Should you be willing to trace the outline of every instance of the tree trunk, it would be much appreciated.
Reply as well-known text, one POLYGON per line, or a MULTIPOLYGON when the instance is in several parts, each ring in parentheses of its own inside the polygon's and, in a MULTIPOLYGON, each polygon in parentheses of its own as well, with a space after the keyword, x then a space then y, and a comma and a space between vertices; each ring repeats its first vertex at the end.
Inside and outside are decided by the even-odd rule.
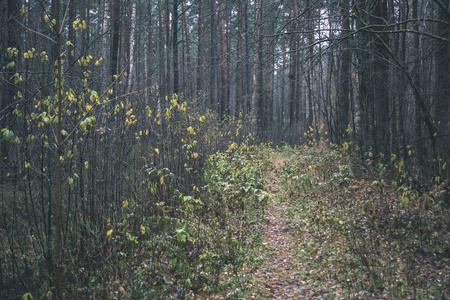
MULTIPOLYGON (((297 103, 297 68, 297 35, 292 33, 290 35, 290 67, 289 80, 290 84, 289 93, 289 123, 292 128, 296 124, 298 111, 296 111, 297 103)), ((291 2, 290 13, 290 28, 291 32, 296 32, 296 8, 295 3, 291 2)))
POLYGON ((129 63, 128 72, 128 85, 127 83, 128 93, 132 92, 133 86, 133 82, 136 82, 137 77, 133 76, 134 69, 135 51, 135 43, 136 43, 135 39, 136 17, 136 0, 131 0, 130 14, 130 18, 129 23, 130 24, 129 41, 128 45, 129 49, 128 58, 129 60, 128 65, 129 63))
POLYGON ((182 7, 183 11, 182 18, 183 25, 185 38, 185 42, 184 42, 186 51, 187 69, 187 73, 186 82, 184 82, 184 85, 187 86, 187 92, 186 96, 189 97, 191 96, 193 89, 193 84, 194 82, 190 77, 194 72, 192 65, 190 46, 190 40, 188 28, 187 24, 187 20, 186 13, 187 15, 186 2, 182 0, 182 7))
MULTIPOLYGON (((420 50, 419 35, 415 33, 414 38, 413 55, 414 59, 413 70, 414 85, 418 87, 420 86, 421 77, 420 56, 420 50)), ((416 99, 414 105, 415 105, 414 114, 414 134, 417 141, 421 140, 423 131, 422 126, 422 119, 420 109, 420 104, 418 103, 418 99, 416 99)), ((425 148, 423 142, 417 142, 416 146, 419 162, 421 162, 425 156, 425 148)), ((418 14, 418 0, 412 0, 412 19, 417 20, 418 14)), ((413 29, 417 31, 419 30, 419 21, 414 21, 413 25, 413 29)))
MULTIPOLYGON (((314 37, 313 14, 313 8, 310 0, 306 0, 305 6, 306 4, 307 14, 306 27, 308 32, 307 35, 307 56, 308 64, 306 77, 307 91, 308 99, 307 97, 308 105, 308 112, 306 120, 306 128, 310 128, 313 124, 313 107, 312 100, 314 88, 313 86, 312 79, 314 71, 314 37)), ((302 113, 306 116, 306 111, 302 113)))
POLYGON ((120 30, 120 0, 113 0, 112 4, 111 17, 111 24, 112 28, 110 42, 111 40, 110 55, 111 62, 110 67, 110 72, 111 80, 113 81, 115 80, 114 75, 117 75, 118 57, 120 30))
POLYGON ((349 33, 350 28, 349 13, 350 5, 349 0, 345 0, 341 2, 342 27, 341 40, 341 58, 340 62, 339 85, 338 110, 337 122, 338 126, 336 132, 338 136, 336 140, 339 143, 345 140, 347 127, 349 123, 350 98, 351 76, 351 59, 352 59, 349 40, 349 33))
POLYGON ((211 0, 210 13, 210 65, 211 63, 210 70, 210 86, 209 91, 210 103, 210 107, 214 110, 212 111, 217 111, 216 94, 216 68, 217 70, 216 44, 216 0, 211 0))
MULTIPOLYGON (((440 149, 439 154, 449 153, 450 148, 449 143, 450 139, 449 135, 450 131, 450 117, 449 106, 450 84, 450 56, 449 54, 450 46, 449 42, 438 39, 440 40, 436 40, 435 67, 435 85, 433 99, 434 97, 437 125, 437 138, 440 149)), ((450 27, 448 23, 450 20, 448 13, 450 0, 440 0, 441 5, 439 7, 438 17, 442 22, 437 23, 436 35, 447 40, 450 38, 450 27)), ((449 158, 448 156, 443 158, 448 162, 449 158)), ((441 168, 438 169, 440 173, 441 168)))
POLYGON ((266 133, 265 122, 265 105, 264 82, 264 0, 259 0, 260 2, 258 14, 258 23, 257 50, 257 84, 256 88, 257 104, 257 124, 258 136, 261 142, 264 138, 266 133))
POLYGON ((172 22, 172 26, 173 38, 172 42, 173 44, 173 56, 172 61, 173 59, 173 71, 174 75, 173 92, 175 94, 179 94, 179 78, 178 57, 178 2, 177 0, 173 0, 172 22))
POLYGON ((196 76, 197 74, 196 94, 202 90, 203 88, 204 73, 203 70, 204 55, 203 44, 204 43, 203 38, 203 10, 202 12, 203 6, 203 2, 204 1, 200 0, 198 2, 198 22, 197 27, 198 25, 197 34, 198 32, 197 59, 197 69, 196 76))
POLYGON ((236 70, 236 85, 237 89, 236 102, 236 115, 238 115, 243 111, 244 91, 244 69, 243 65, 244 61, 244 46, 243 48, 244 33, 243 7, 242 1, 239 1, 238 8, 238 24, 237 47, 236 70))
MULTIPOLYGON (((374 51, 373 56, 375 112, 375 154, 383 154, 385 158, 389 157, 390 143, 389 119, 390 115, 389 107, 389 63, 388 65, 389 55, 385 45, 389 45, 388 35, 381 33, 373 37, 374 41, 374 51)), ((374 29, 378 31, 385 31, 385 22, 387 19, 387 2, 382 0, 374 0, 375 7, 373 13, 371 23, 375 25, 374 29)))

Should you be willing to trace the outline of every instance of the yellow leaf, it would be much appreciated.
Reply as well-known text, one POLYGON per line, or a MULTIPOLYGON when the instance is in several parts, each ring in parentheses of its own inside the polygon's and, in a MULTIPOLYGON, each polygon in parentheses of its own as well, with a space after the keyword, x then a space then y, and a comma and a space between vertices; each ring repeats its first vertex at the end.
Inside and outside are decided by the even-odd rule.
POLYGON ((153 150, 158 154, 159 154, 159 150, 160 149, 156 148, 153 150))
POLYGON ((142 235, 143 233, 144 235, 146 231, 144 226, 142 224, 140 227, 142 235))
POLYGON ((164 184, 164 176, 161 176, 160 181, 161 184, 164 184))
POLYGON ((129 203, 128 202, 126 199, 123 203, 123 208, 128 208, 129 203))
POLYGON ((77 21, 74 21, 72 25, 75 31, 76 29, 77 31, 77 24, 80 23, 80 20, 75 20, 77 21))
POLYGON ((27 168, 31 165, 30 164, 29 162, 25 162, 25 168, 27 168))
POLYGON ((110 237, 112 235, 113 229, 109 229, 111 230, 107 231, 107 237, 110 237))

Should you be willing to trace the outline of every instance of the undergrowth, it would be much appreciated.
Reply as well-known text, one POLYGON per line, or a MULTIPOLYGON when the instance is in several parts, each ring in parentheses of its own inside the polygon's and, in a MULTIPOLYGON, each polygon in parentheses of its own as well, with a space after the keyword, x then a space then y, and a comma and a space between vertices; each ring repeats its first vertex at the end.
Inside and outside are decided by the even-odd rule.
POLYGON ((258 265, 258 259, 252 251, 260 241, 259 223, 270 196, 264 189, 265 181, 261 175, 260 160, 256 159, 254 150, 245 145, 239 147, 235 144, 229 147, 229 153, 218 153, 209 157, 203 172, 203 187, 194 187, 192 195, 176 192, 174 196, 178 198, 183 205, 171 206, 165 203, 159 203, 160 215, 152 217, 143 217, 140 224, 129 224, 127 220, 140 208, 127 203, 123 208, 124 220, 110 235, 110 255, 113 262, 110 268, 120 267, 116 276, 110 279, 106 288, 110 298, 149 299, 181 298, 186 299, 208 298, 231 291, 237 297, 245 287, 252 269, 258 265))
POLYGON ((305 261, 307 273, 303 278, 314 293, 328 299, 341 298, 367 299, 378 298, 401 299, 444 299, 450 295, 450 228, 449 211, 443 196, 447 193, 444 185, 431 185, 428 192, 420 192, 410 185, 412 174, 407 171, 404 163, 393 156, 390 165, 361 162, 346 143, 342 147, 328 146, 324 143, 315 143, 311 145, 294 148, 284 148, 285 166, 279 171, 285 193, 284 201, 289 202, 289 208, 285 213, 286 220, 294 226, 293 238, 298 240, 298 258, 305 261), (391 176, 386 175, 388 168, 391 176))

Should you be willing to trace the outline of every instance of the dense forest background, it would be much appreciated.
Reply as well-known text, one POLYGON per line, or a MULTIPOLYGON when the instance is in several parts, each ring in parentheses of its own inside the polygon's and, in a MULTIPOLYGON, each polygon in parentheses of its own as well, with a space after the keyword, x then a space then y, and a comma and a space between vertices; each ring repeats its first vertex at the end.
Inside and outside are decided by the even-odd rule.
POLYGON ((0 209, 0 295, 17 296, 40 288, 44 294, 43 281, 51 286, 63 284, 61 278, 87 285, 100 268, 109 269, 104 262, 117 259, 106 245, 121 230, 123 241, 116 237, 115 250, 122 253, 137 241, 131 232, 146 232, 156 238, 163 227, 175 225, 176 208, 169 213, 163 206, 178 207, 198 196, 208 155, 217 151, 233 151, 238 145, 265 142, 294 144, 322 140, 351 148, 364 160, 378 162, 405 161, 411 168, 410 183, 417 187, 448 182, 450 151, 450 0, 254 0, 196 0, 97 0, 6 0, 0 2, 1 107, 0 116, 1 140, 0 209), (131 206, 140 208, 131 214, 131 206), (146 217, 149 225, 141 225, 146 217))

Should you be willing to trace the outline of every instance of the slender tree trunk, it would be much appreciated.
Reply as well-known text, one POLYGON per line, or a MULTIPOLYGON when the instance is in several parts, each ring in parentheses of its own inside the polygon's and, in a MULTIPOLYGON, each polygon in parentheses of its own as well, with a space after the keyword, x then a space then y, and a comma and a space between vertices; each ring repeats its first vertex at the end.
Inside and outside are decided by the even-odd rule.
MULTIPOLYGON (((375 154, 382 153, 385 157, 389 157, 390 144, 389 117, 390 117, 389 104, 389 63, 388 65, 389 56, 387 52, 386 45, 389 45, 389 41, 387 35, 383 33, 377 35, 377 37, 373 36, 374 42, 374 52, 373 56, 374 72, 374 87, 375 109, 375 154)), ((374 24, 377 31, 384 31, 387 19, 387 2, 382 0, 374 0, 374 4, 375 6, 372 17, 372 24, 374 24)))
POLYGON ((172 82, 171 63, 171 58, 173 58, 170 54, 171 50, 170 49, 172 41, 171 37, 174 38, 171 35, 170 18, 170 12, 171 12, 169 0, 166 0, 164 6, 165 4, 165 18, 164 16, 165 40, 166 44, 165 46, 167 50, 166 51, 166 57, 165 71, 166 77, 164 83, 166 87, 166 91, 165 96, 170 96, 168 95, 174 92, 170 90, 173 88, 172 82))
POLYGON ((285 115, 286 97, 285 93, 286 89, 286 33, 286 28, 285 30, 286 24, 285 18, 286 12, 286 5, 283 5, 282 22, 282 29, 283 27, 282 38, 281 47, 282 55, 281 80, 279 107, 279 111, 277 115, 278 119, 278 128, 281 129, 285 127, 283 125, 285 120, 284 113, 285 115))
POLYGON ((135 39, 136 17, 136 0, 131 0, 130 14, 130 18, 129 25, 130 23, 129 41, 128 46, 129 44, 129 51, 128 56, 129 60, 128 65, 129 63, 128 72, 128 85, 127 83, 128 90, 128 94, 133 88, 133 82, 136 82, 137 78, 133 75, 134 70, 135 50, 135 43, 136 43, 135 39))
MULTIPOLYGON (((420 56, 420 52, 419 35, 415 34, 413 38, 414 40, 413 56, 414 58, 413 71, 414 85, 419 88, 421 79, 420 56)), ((414 105, 415 105, 414 114, 414 131, 416 140, 421 140, 423 131, 422 126, 423 121, 422 120, 420 108, 420 104, 418 103, 418 99, 416 99, 414 105)), ((418 156, 417 156, 420 162, 425 156, 425 148, 423 142, 417 142, 416 145, 418 156)), ((412 0, 412 19, 417 20, 418 14, 418 0, 412 0)), ((413 25, 413 29, 417 31, 419 30, 419 21, 414 21, 413 25)))
MULTIPOLYGON (((366 146, 371 151, 375 151, 374 122, 375 124, 374 112, 373 75, 372 69, 373 65, 369 52, 371 50, 372 46, 367 47, 367 45, 373 45, 371 38, 371 34, 368 32, 360 31, 357 36, 358 45, 361 50, 357 51, 358 63, 358 76, 359 102, 361 126, 360 144, 366 146)), ((369 24, 367 10, 368 12, 369 7, 365 0, 357 0, 355 8, 357 20, 356 25, 356 29, 359 30, 369 24)))
POLYGON ((216 0, 211 0, 210 11, 210 62, 211 66, 210 67, 210 87, 209 92, 210 102, 210 106, 213 110, 217 111, 216 94, 216 68, 217 70, 216 44, 216 0))
POLYGON ((146 76, 147 80, 146 84, 146 88, 150 88, 153 84, 153 70, 154 66, 153 63, 154 57, 153 53, 154 49, 153 40, 153 36, 152 7, 152 3, 153 2, 149 1, 149 14, 150 14, 148 18, 149 21, 148 26, 148 39, 147 60, 146 67, 147 65, 146 76))
POLYGON ((179 79, 178 58, 178 0, 173 0, 172 24, 173 40, 172 39, 173 47, 173 68, 174 78, 173 93, 175 94, 179 94, 179 79))
POLYGON ((197 56, 197 75, 196 94, 201 91, 203 87, 202 83, 204 79, 203 68, 204 55, 203 44, 203 11, 202 13, 203 6, 203 2, 204 1, 200 0, 198 2, 198 25, 197 23, 198 28, 197 31, 198 35, 197 56))
MULTIPOLYGON (((290 34, 290 70, 289 77, 290 83, 289 94, 290 92, 289 99, 289 123, 292 128, 296 124, 297 116, 298 112, 296 111, 297 105, 296 105, 298 100, 297 97, 297 43, 297 34, 290 34)), ((296 8, 294 3, 292 2, 290 9, 290 28, 291 32, 296 32, 296 8)))
POLYGON ((273 8, 269 3, 267 11, 267 19, 268 23, 266 31, 268 37, 272 37, 267 43, 267 77, 265 86, 267 91, 266 102, 265 111, 266 109, 265 118, 267 136, 271 139, 273 139, 275 133, 273 124, 274 118, 274 114, 275 80, 275 54, 277 39, 275 36, 275 31, 277 16, 273 8))
POLYGON ((112 28, 110 42, 111 40, 110 55, 111 62, 110 67, 110 72, 111 80, 113 81, 115 80, 114 75, 117 75, 118 57, 119 40, 120 32, 120 0, 113 0, 112 4, 111 17, 111 24, 112 28))
POLYGON ((243 111, 244 91, 244 50, 243 44, 244 36, 244 30, 243 9, 243 5, 242 1, 239 1, 238 8, 238 26, 237 47, 236 70, 236 84, 237 88, 236 103, 236 115, 239 115, 243 111))
POLYGON ((257 84, 256 88, 257 104, 257 120, 258 136, 261 141, 264 140, 266 132, 265 115, 265 104, 264 81, 264 18, 264 0, 259 0, 258 22, 257 50, 257 84))
POLYGON ((244 114, 249 115, 251 114, 252 107, 251 96, 252 91, 251 87, 252 79, 253 78, 251 69, 250 64, 251 60, 250 53, 250 45, 249 28, 248 5, 248 1, 245 1, 244 6, 244 33, 245 31, 244 37, 245 59, 245 74, 244 89, 245 93, 244 108, 244 114))
POLYGON ((57 125, 56 158, 56 171, 55 194, 55 231, 56 237, 55 241, 56 251, 56 286, 57 298, 61 300, 64 299, 63 292, 62 261, 63 263, 62 253, 61 222, 62 218, 61 213, 61 194, 62 174, 61 157, 63 156, 62 127, 62 106, 63 96, 62 73, 61 44, 62 25, 60 19, 60 5, 59 0, 56 1, 56 24, 54 27, 56 34, 56 47, 57 63, 56 67, 57 81, 57 101, 58 113, 57 111, 58 118, 57 125))
POLYGON ((226 43, 225 39, 224 8, 223 1, 219 0, 218 9, 219 43, 219 65, 218 88, 218 113, 221 120, 223 121, 225 114, 225 99, 226 77, 225 73, 226 69, 226 47, 225 43, 226 43))
POLYGON ((194 69, 193 71, 192 63, 190 47, 190 38, 187 23, 187 16, 186 1, 182 1, 183 16, 182 18, 183 26, 185 34, 185 41, 184 43, 186 48, 187 72, 187 82, 183 83, 188 86, 187 95, 188 97, 192 94, 194 81, 190 78, 191 74, 194 74, 194 69))
MULTIPOLYGON (((158 29, 159 27, 158 34, 159 38, 158 39, 158 48, 159 52, 158 59, 159 75, 158 82, 158 86, 160 91, 160 95, 161 95, 163 99, 166 95, 166 90, 165 81, 166 77, 165 70, 165 62, 164 49, 165 45, 164 32, 164 28, 162 16, 162 5, 161 0, 158 0, 158 25, 159 23, 158 29)), ((165 102, 161 100, 161 104, 165 102)))
MULTIPOLYGON (((313 123, 313 107, 312 100, 314 88, 313 86, 312 79, 314 71, 314 31, 313 20, 313 8, 310 0, 306 0, 307 18, 306 23, 306 27, 308 32, 307 35, 307 56, 308 64, 306 77, 307 91, 308 99, 307 97, 308 105, 308 111, 307 118, 305 118, 306 122, 306 128, 312 127, 313 123)), ((306 117, 306 110, 304 114, 306 117)))
POLYGON ((338 135, 337 140, 339 142, 345 140, 347 126, 349 123, 350 98, 351 76, 351 53, 348 36, 350 28, 349 13, 350 5, 349 0, 345 0, 341 2, 342 27, 341 40, 341 55, 339 81, 340 85, 339 87, 338 110, 338 114, 337 121, 338 127, 336 131, 338 135))

